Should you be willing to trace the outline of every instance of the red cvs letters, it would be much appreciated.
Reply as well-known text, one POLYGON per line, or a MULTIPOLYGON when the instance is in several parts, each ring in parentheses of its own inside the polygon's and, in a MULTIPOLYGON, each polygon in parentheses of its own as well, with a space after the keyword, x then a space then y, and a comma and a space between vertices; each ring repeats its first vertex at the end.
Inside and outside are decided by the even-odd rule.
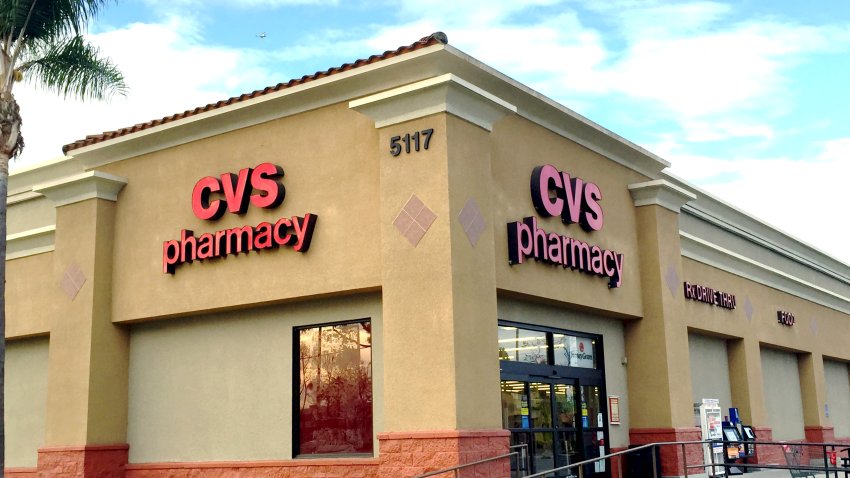
POLYGON ((254 168, 243 168, 238 174, 224 173, 218 178, 210 176, 203 178, 196 183, 192 195, 192 210, 199 219, 214 220, 223 216, 226 208, 228 212, 242 215, 247 212, 249 202, 260 208, 274 208, 282 204, 285 197, 285 188, 279 180, 285 175, 282 167, 269 163, 264 163, 254 168), (211 199, 213 194, 223 195, 223 199, 211 199), (255 189, 257 193, 252 194, 255 189))
MULTIPOLYGON (((180 239, 163 242, 163 273, 174 274, 178 266, 184 263, 224 257, 254 250, 275 249, 286 245, 297 252, 305 252, 309 249, 318 216, 307 212, 303 217, 281 218, 274 223, 264 221, 256 226, 249 225, 202 234, 196 237, 193 231, 185 229, 181 230, 180 239)), ((282 167, 269 163, 263 163, 253 168, 244 168, 236 174, 224 173, 218 177, 208 176, 201 179, 194 186, 191 199, 192 210, 196 217, 206 220, 217 220, 226 212, 241 215, 247 212, 249 205, 262 208, 276 208, 284 202, 285 188, 281 181, 284 175, 282 167)))

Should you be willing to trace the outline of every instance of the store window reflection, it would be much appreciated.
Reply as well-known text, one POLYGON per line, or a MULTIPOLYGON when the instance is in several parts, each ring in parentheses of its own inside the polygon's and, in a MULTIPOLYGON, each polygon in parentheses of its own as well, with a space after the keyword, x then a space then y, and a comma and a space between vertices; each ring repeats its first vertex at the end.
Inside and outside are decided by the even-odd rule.
POLYGON ((507 326, 499 326, 499 358, 502 360, 543 364, 547 363, 547 340, 545 332, 530 330, 507 326))
POLYGON ((298 374, 299 378, 298 455, 348 454, 369 453, 373 452, 372 409, 372 379, 371 324, 368 320, 360 322, 307 328, 298 330, 298 374))
POLYGON ((556 365, 595 369, 597 367, 596 358, 596 342, 594 339, 554 333, 553 338, 554 357, 556 365))

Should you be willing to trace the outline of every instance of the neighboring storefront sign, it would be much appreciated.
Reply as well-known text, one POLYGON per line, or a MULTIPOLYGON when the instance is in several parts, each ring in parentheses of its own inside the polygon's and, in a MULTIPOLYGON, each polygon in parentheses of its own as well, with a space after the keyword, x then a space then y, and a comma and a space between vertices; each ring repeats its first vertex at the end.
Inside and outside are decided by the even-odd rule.
MULTIPOLYGON (((182 264, 244 253, 287 246, 298 252, 306 252, 309 248, 317 218, 315 214, 308 213, 301 217, 281 218, 274 223, 264 221, 255 226, 249 225, 200 234, 197 238, 192 230, 182 229, 179 239, 163 242, 163 272, 171 274, 182 264)), ((270 163, 263 163, 254 168, 245 168, 236 173, 223 173, 218 177, 208 176, 199 180, 193 188, 191 202, 193 212, 197 218, 212 221, 221 218, 225 212, 241 215, 247 212, 249 206, 271 209, 281 206, 285 197, 285 188, 282 182, 284 172, 281 167, 270 163)))
POLYGON ((731 310, 736 308, 736 300, 735 295, 720 291, 704 286, 690 283, 686 281, 684 283, 684 290, 685 298, 731 310))
POLYGON ((785 311, 777 311, 778 323, 788 326, 793 326, 795 323, 795 317, 792 313, 785 311))
MULTIPOLYGON (((537 218, 532 216, 507 224, 509 259, 510 265, 521 264, 528 258, 598 276, 607 277, 611 288, 621 287, 625 255, 586 242, 553 232, 549 232, 538 226, 537 218)), ((538 214, 543 217, 559 216, 565 225, 577 223, 587 232, 601 230, 605 218, 600 203, 602 196, 600 188, 595 184, 570 175, 550 165, 535 167, 531 175, 530 189, 532 202, 538 214)))

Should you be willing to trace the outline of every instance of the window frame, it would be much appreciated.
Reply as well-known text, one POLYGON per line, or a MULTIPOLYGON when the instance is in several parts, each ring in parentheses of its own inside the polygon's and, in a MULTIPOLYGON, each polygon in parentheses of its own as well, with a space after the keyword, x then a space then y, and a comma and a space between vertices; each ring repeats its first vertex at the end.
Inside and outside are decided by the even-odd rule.
POLYGON ((372 328, 375 320, 371 317, 361 317, 363 318, 294 326, 292 330, 292 382, 291 407, 292 439, 291 458, 298 459, 344 458, 346 457, 366 458, 375 456, 376 446, 374 422, 375 418, 374 385, 374 376, 371 376, 372 398, 372 421, 371 452, 357 453, 324 453, 304 454, 300 453, 301 442, 300 437, 300 340, 300 334, 302 330, 332 327, 344 325, 360 324, 366 322, 370 323, 370 368, 374 371, 374 336, 372 328))
POLYGON ((500 369, 502 373, 515 373, 533 375, 540 375, 541 368, 548 368, 552 371, 551 375, 563 377, 580 378, 585 385, 605 386, 604 340, 602 335, 554 327, 504 320, 498 320, 498 326, 513 327, 546 333, 547 351, 547 364, 537 364, 506 360, 499 360, 500 369), (596 368, 573 367, 560 365, 555 365, 554 354, 553 334, 562 334, 596 340, 596 368))

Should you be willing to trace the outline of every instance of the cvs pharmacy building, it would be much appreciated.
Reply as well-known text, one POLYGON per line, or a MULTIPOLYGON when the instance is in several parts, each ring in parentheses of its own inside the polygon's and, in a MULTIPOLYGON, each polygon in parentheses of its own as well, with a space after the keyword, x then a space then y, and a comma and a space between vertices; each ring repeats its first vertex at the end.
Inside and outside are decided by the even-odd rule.
MULTIPOLYGON (((66 157, 17 172, 10 177, 7 315, 6 476, 151 477, 186 476, 405 477, 505 453, 512 443, 528 443, 535 472, 647 442, 700 438, 692 404, 708 397, 737 410, 761 439, 825 441, 850 440, 850 326, 850 267, 664 172, 668 163, 448 45, 443 34, 434 34, 408 46, 207 106, 77 141, 65 147, 66 157)), ((681 474, 676 454, 664 457, 664 475, 681 474)), ((602 464, 586 467, 586 475, 611 476, 602 464)))

